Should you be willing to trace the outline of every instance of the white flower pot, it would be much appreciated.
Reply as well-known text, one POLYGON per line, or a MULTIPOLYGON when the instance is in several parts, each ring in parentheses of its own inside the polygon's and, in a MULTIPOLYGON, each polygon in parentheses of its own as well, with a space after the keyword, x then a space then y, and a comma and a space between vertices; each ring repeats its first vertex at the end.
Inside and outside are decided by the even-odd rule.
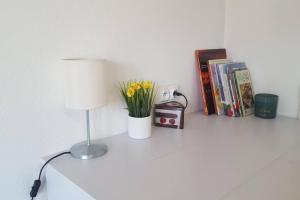
POLYGON ((136 139, 145 139, 151 137, 152 122, 152 118, 151 116, 142 118, 137 118, 128 116, 128 133, 129 137, 136 139))

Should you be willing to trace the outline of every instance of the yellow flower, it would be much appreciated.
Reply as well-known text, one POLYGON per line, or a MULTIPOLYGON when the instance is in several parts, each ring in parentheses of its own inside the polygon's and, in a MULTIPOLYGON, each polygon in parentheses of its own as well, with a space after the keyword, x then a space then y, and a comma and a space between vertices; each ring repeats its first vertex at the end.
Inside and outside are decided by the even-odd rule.
POLYGON ((136 83, 137 82, 131 82, 127 85, 129 85, 129 87, 134 87, 136 83))
POLYGON ((127 95, 128 97, 132 97, 133 96, 135 92, 133 88, 131 87, 129 87, 127 91, 127 95))
POLYGON ((142 83, 142 87, 145 89, 152 89, 153 87, 153 83, 150 81, 146 81, 142 83))
POLYGON ((139 90, 141 88, 141 84, 137 82, 132 82, 130 85, 130 87, 136 90, 139 90))

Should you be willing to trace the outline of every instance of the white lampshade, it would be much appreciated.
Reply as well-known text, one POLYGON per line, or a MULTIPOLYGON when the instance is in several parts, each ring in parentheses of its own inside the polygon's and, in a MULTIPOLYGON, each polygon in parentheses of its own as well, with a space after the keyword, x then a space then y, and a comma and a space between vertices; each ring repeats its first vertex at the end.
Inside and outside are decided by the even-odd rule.
POLYGON ((107 96, 106 91, 104 65, 102 60, 76 59, 64 59, 65 65, 65 81, 66 85, 65 90, 65 104, 67 108, 76 109, 86 109, 84 110, 92 109, 106 105, 106 98, 107 96))

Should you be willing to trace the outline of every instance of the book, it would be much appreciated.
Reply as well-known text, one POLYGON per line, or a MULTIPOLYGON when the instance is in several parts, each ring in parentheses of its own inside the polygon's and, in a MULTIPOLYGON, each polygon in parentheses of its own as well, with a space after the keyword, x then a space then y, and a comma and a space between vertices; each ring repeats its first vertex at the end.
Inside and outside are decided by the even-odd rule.
POLYGON ((214 103, 215 108, 215 112, 219 115, 224 115, 224 109, 221 97, 221 92, 220 81, 218 77, 216 66, 216 64, 220 64, 229 63, 232 61, 229 59, 217 59, 215 60, 209 60, 208 63, 208 68, 210 79, 214 103))
POLYGON ((230 91, 232 101, 233 109, 235 117, 240 117, 241 115, 240 105, 240 101, 237 92, 236 83, 234 77, 234 72, 238 70, 246 69, 247 68, 245 63, 241 62, 236 62, 234 63, 230 63, 226 66, 227 68, 227 73, 228 83, 230 91))
POLYGON ((221 90, 221 99, 223 106, 225 115, 232 117, 235 116, 234 110, 233 107, 233 103, 232 99, 228 82, 227 71, 228 62, 226 65, 226 63, 224 64, 216 64, 217 73, 221 90))
POLYGON ((237 85, 238 85, 236 77, 236 75, 235 70, 232 75, 233 75, 234 82, 236 87, 236 91, 237 97, 239 104, 239 108, 240 116, 244 117, 243 109, 241 105, 242 98, 240 96, 237 85))
POLYGON ((209 49, 207 50, 196 50, 195 52, 196 64, 196 69, 198 76, 200 92, 202 98, 201 99, 204 112, 207 115, 213 114, 215 113, 215 109, 214 104, 212 91, 211 87, 209 74, 208 70, 208 66, 207 64, 208 60, 219 59, 225 59, 227 58, 226 51, 225 49, 209 49))
POLYGON ((242 115, 245 116, 249 115, 254 113, 254 94, 251 79, 250 73, 248 69, 243 69, 245 70, 239 70, 234 72, 235 76, 237 89, 240 100, 242 115))

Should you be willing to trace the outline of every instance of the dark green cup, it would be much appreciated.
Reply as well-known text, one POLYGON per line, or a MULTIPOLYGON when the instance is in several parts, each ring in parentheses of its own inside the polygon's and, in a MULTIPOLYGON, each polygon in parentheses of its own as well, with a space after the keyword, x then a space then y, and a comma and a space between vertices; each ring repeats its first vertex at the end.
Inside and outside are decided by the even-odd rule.
POLYGON ((262 118, 270 119, 275 118, 277 113, 278 99, 279 98, 277 95, 271 94, 258 94, 256 95, 255 96, 255 116, 262 118))

